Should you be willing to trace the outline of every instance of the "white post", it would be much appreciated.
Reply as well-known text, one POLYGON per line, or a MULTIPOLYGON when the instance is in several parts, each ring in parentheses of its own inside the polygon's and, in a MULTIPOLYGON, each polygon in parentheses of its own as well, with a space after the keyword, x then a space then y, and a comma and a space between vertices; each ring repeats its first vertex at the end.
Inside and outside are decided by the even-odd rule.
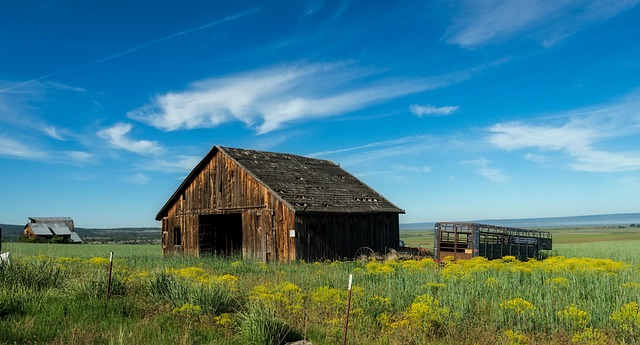
POLYGON ((349 317, 350 308, 350 304, 352 287, 352 278, 353 280, 352 274, 349 275, 348 292, 346 310, 346 314, 344 330, 343 345, 346 345, 347 339, 347 333, 349 317))

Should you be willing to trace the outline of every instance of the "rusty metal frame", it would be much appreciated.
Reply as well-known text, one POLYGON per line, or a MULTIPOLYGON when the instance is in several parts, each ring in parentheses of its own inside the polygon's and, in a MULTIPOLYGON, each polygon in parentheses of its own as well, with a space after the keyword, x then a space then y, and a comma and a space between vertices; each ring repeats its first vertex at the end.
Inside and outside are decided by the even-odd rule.
POLYGON ((448 256, 452 256, 456 259, 469 259, 478 255, 492 259, 500 258, 508 255, 512 255, 521 260, 538 257, 539 251, 552 249, 552 237, 551 232, 468 222, 439 222, 434 225, 434 258, 439 261, 448 256))

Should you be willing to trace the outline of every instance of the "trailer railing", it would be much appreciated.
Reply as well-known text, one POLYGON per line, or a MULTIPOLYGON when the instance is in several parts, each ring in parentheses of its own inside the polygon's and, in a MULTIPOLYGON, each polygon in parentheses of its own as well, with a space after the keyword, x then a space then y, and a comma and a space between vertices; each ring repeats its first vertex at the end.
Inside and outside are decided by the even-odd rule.
POLYGON ((439 261, 448 256, 452 256, 456 259, 467 259, 478 256, 494 259, 510 255, 514 256, 520 260, 539 257, 539 250, 552 250, 552 237, 551 232, 467 222, 440 222, 435 224, 434 231, 434 258, 439 261))

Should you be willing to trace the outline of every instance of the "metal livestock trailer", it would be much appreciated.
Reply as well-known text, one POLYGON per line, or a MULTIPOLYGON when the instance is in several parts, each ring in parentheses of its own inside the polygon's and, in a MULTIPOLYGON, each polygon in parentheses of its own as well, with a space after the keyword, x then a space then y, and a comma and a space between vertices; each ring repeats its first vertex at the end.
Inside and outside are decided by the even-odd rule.
POLYGON ((530 258, 537 258, 540 250, 552 250, 552 237, 550 232, 465 222, 441 222, 434 225, 434 257, 438 262, 449 255, 457 259, 468 259, 478 256, 494 259, 501 258, 505 256, 514 256, 520 260, 526 260, 530 258))

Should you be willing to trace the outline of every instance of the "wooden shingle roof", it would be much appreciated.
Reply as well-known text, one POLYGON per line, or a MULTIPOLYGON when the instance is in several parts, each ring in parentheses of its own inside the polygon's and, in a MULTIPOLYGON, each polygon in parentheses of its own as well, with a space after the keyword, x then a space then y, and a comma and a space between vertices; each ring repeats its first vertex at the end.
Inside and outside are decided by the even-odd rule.
POLYGON ((379 212, 404 213, 404 211, 393 204, 367 185, 331 161, 305 157, 296 155, 279 153, 214 146, 207 156, 198 164, 155 218, 159 220, 166 213, 173 203, 206 164, 211 159, 219 152, 226 154, 255 178, 263 184, 296 212, 366 213, 379 212))
POLYGON ((221 149, 290 205, 295 211, 322 212, 390 212, 404 213, 404 211, 395 206, 381 195, 333 162, 329 161, 288 154, 220 147, 221 149))

